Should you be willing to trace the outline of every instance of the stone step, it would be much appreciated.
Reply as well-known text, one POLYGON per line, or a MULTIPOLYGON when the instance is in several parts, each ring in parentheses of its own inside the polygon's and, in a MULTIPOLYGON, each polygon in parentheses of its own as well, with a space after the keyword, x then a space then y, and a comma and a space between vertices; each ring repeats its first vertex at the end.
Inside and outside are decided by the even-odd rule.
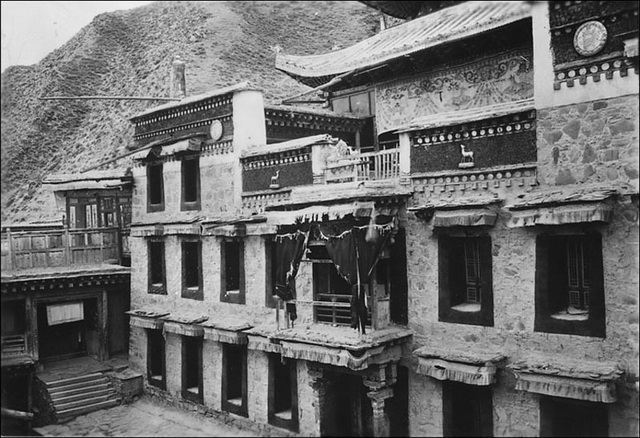
POLYGON ((68 421, 80 415, 82 415, 99 410, 110 408, 118 405, 120 401, 119 399, 108 399, 110 400, 103 401, 96 403, 84 406, 69 409, 62 411, 57 412, 58 421, 59 423, 68 421))
POLYGON ((44 382, 49 390, 63 386, 73 385, 74 384, 83 382, 90 381, 104 377, 103 374, 98 372, 99 373, 94 373, 81 376, 58 380, 49 382, 44 382))
POLYGON ((104 383, 92 384, 89 386, 79 386, 73 389, 63 390, 66 388, 61 387, 59 391, 51 392, 50 391, 50 395, 53 401, 63 398, 76 395, 78 394, 82 394, 87 392, 91 392, 103 389, 108 389, 112 386, 107 382, 102 382, 104 383))
POLYGON ((107 386, 107 387, 91 391, 85 391, 81 393, 70 395, 63 397, 51 398, 57 410, 61 406, 63 406, 68 403, 75 402, 87 399, 91 399, 97 397, 107 395, 114 395, 116 394, 114 389, 107 386))
POLYGON ((90 380, 82 381, 65 385, 50 388, 48 386, 48 390, 51 395, 63 392, 87 387, 105 383, 108 383, 108 379, 106 376, 100 375, 100 377, 95 377, 90 380))
POLYGON ((106 394, 88 397, 82 398, 78 400, 62 403, 54 403, 55 409, 58 414, 67 411, 71 409, 92 405, 115 398, 115 394, 113 393, 106 394))

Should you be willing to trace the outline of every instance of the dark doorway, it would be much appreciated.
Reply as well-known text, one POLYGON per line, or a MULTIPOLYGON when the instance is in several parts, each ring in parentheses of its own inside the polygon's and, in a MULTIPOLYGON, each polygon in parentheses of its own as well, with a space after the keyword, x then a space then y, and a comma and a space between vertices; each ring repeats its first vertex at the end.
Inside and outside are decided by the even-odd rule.
POLYGON ((395 237, 395 242, 390 249, 390 275, 391 279, 390 304, 390 317, 391 321, 397 324, 408 325, 408 297, 406 247, 406 231, 401 227, 395 237))
POLYGON ((268 420, 270 424, 296 432, 298 432, 297 381, 296 362, 292 359, 283 359, 281 355, 272 353, 269 356, 269 378, 268 401, 268 420))
POLYGON ((558 437, 562 436, 585 437, 605 437, 609 435, 608 426, 608 408, 606 404, 576 400, 551 397, 542 397, 540 401, 541 415, 541 431, 540 433, 542 437, 558 437))
POLYGON ((444 381, 443 386, 443 415, 444 437, 451 437, 479 436, 486 437, 493 436, 492 388, 449 381, 444 381))
POLYGON ((222 394, 222 406, 223 410, 247 417, 247 353, 246 346, 230 344, 223 344, 222 394))
POLYGON ((203 400, 202 381, 202 338, 198 338, 189 336, 182 336, 182 391, 183 397, 190 400, 201 404, 203 400))
POLYGON ((39 356, 41 360, 55 360, 88 355, 98 358, 100 350, 99 332, 100 328, 97 299, 92 298, 72 302, 42 303, 38 304, 37 309, 39 356), (61 308, 66 305, 75 307, 70 311, 61 308))
POLYGON ((162 330, 158 329, 149 329, 147 332, 147 358, 148 380, 150 384, 161 389, 165 389, 165 342, 162 330))
POLYGON ((393 387, 394 394, 392 398, 387 400, 385 404, 385 409, 390 421, 390 435, 393 437, 405 437, 409 435, 408 418, 408 412, 409 408, 408 399, 408 368, 398 365, 397 368, 397 380, 393 387))
POLYGON ((368 389, 363 385, 361 376, 334 372, 325 372, 328 380, 323 403, 323 410, 321 418, 321 435, 326 436, 373 436, 371 400, 366 395, 368 389))

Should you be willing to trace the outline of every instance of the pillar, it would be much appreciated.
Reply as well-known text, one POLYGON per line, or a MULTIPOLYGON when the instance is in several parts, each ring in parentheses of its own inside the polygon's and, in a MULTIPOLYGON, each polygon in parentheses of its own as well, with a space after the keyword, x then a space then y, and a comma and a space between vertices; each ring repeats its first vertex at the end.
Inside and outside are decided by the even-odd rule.
POLYGON ((389 417, 385 411, 385 400, 393 397, 393 390, 392 386, 396 381, 397 372, 395 363, 381 365, 377 367, 367 376, 363 378, 363 384, 370 390, 367 395, 371 402, 372 410, 372 418, 373 436, 378 437, 386 437, 390 436, 390 421, 389 417))

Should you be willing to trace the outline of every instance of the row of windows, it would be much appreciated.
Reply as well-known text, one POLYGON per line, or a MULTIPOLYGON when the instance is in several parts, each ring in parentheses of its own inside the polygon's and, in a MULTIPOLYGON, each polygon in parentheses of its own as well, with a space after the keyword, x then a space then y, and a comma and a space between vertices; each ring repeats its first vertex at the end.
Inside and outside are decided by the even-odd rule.
MULTIPOLYGON (((597 234, 584 235, 538 236, 536 241, 535 280, 535 331, 605 337, 604 299, 601 236, 597 234)), ((439 253, 438 267, 439 279, 439 320, 445 322, 489 326, 494 325, 492 246, 490 236, 456 237, 442 235, 438 237, 439 253)), ((314 317, 316 321, 348 326, 350 320, 351 286, 340 276, 326 253, 324 246, 310 247, 307 257, 313 264, 314 317)), ((225 240, 221 247, 221 302, 245 304, 244 243, 240 240, 225 240)), ((203 300, 202 273, 202 253, 200 241, 182 241, 182 298, 203 300)), ((164 241, 151 239, 148 243, 149 277, 149 293, 166 294, 166 281, 164 241)), ((387 297, 392 286, 387 259, 382 258, 370 280, 369 299, 387 297)), ((267 278, 273 278, 275 255, 272 248, 267 254, 267 278)), ((276 306, 268 285, 264 303, 269 307, 276 306)), ((370 305, 366 323, 371 324, 370 305)))
MULTIPOLYGON (((297 373, 294 361, 282 359, 279 354, 269 353, 268 385, 268 424, 298 432, 297 386, 297 373)), ((222 384, 220 390, 222 401, 221 406, 222 410, 246 417, 248 416, 247 393, 247 346, 222 343, 222 384)), ((205 383, 203 376, 203 339, 198 337, 182 336, 182 365, 181 394, 183 398, 200 404, 204 402, 203 391, 205 383)), ((147 376, 150 384, 161 389, 166 389, 166 362, 165 341, 161 329, 147 329, 147 376)))
MULTIPOLYGON (((190 210, 200 210, 200 197, 201 189, 200 174, 199 157, 185 157, 181 162, 181 210, 185 211, 190 210)), ((164 184, 163 163, 152 163, 147 166, 147 212, 153 212, 164 211, 165 207, 164 184)))
MULTIPOLYGON (((581 235, 539 235, 536 240, 535 281, 535 331, 572 334, 599 337, 605 337, 603 274, 601 236, 597 234, 581 235)), ((491 240, 489 236, 463 237, 439 236, 439 321, 488 326, 493 326, 493 277, 491 240)))

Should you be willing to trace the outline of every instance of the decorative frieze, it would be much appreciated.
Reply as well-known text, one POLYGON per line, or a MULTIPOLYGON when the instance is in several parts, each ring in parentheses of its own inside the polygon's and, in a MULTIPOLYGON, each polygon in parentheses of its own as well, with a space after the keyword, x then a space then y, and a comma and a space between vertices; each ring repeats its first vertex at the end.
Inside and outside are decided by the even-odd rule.
POLYGON ((138 127, 166 121, 198 112, 210 110, 225 106, 230 106, 232 103, 232 96, 230 95, 215 97, 191 104, 182 105, 178 107, 169 109, 165 111, 156 112, 146 117, 134 122, 136 128, 138 127))
POLYGON ((263 211, 268 206, 281 204, 289 201, 291 193, 291 189, 281 189, 277 191, 272 190, 270 191, 263 191, 243 194, 242 199, 243 209, 253 212, 256 211, 263 211))
POLYGON ((537 186, 536 166, 533 163, 531 166, 523 167, 514 167, 480 171, 459 171, 434 173, 430 175, 422 175, 412 177, 412 184, 415 191, 421 193, 429 192, 433 193, 474 191, 491 190, 499 188, 522 187, 537 186))
POLYGON ((574 86, 576 82, 581 85, 587 84, 589 79, 593 82, 598 82, 603 79, 610 80, 614 78, 614 73, 617 73, 619 77, 627 77, 631 68, 636 75, 638 74, 638 66, 633 66, 631 61, 623 56, 621 51, 615 58, 597 59, 586 59, 578 64, 574 63, 567 66, 557 66, 555 73, 554 90, 560 90, 563 85, 570 88, 574 86))
POLYGON ((245 171, 264 168, 266 167, 279 166, 297 163, 307 162, 311 160, 311 146, 307 146, 299 149, 270 153, 268 152, 263 155, 248 157, 242 159, 243 167, 245 171))
POLYGON ((415 147, 423 146, 425 148, 431 145, 474 139, 512 134, 527 131, 535 131, 535 126, 536 110, 529 111, 496 118, 491 118, 474 122, 432 129, 414 131, 411 136, 411 144, 415 147))
POLYGON ((222 142, 207 143, 203 143, 201 150, 202 152, 202 156, 206 156, 219 155, 229 154, 233 152, 233 141, 220 141, 222 142))
POLYGON ((143 140, 158 136, 172 134, 182 131, 205 127, 209 127, 214 120, 220 120, 224 125, 228 125, 232 121, 232 117, 230 114, 222 117, 209 118, 179 125, 165 126, 161 129, 134 135, 134 140, 137 141, 143 140))

